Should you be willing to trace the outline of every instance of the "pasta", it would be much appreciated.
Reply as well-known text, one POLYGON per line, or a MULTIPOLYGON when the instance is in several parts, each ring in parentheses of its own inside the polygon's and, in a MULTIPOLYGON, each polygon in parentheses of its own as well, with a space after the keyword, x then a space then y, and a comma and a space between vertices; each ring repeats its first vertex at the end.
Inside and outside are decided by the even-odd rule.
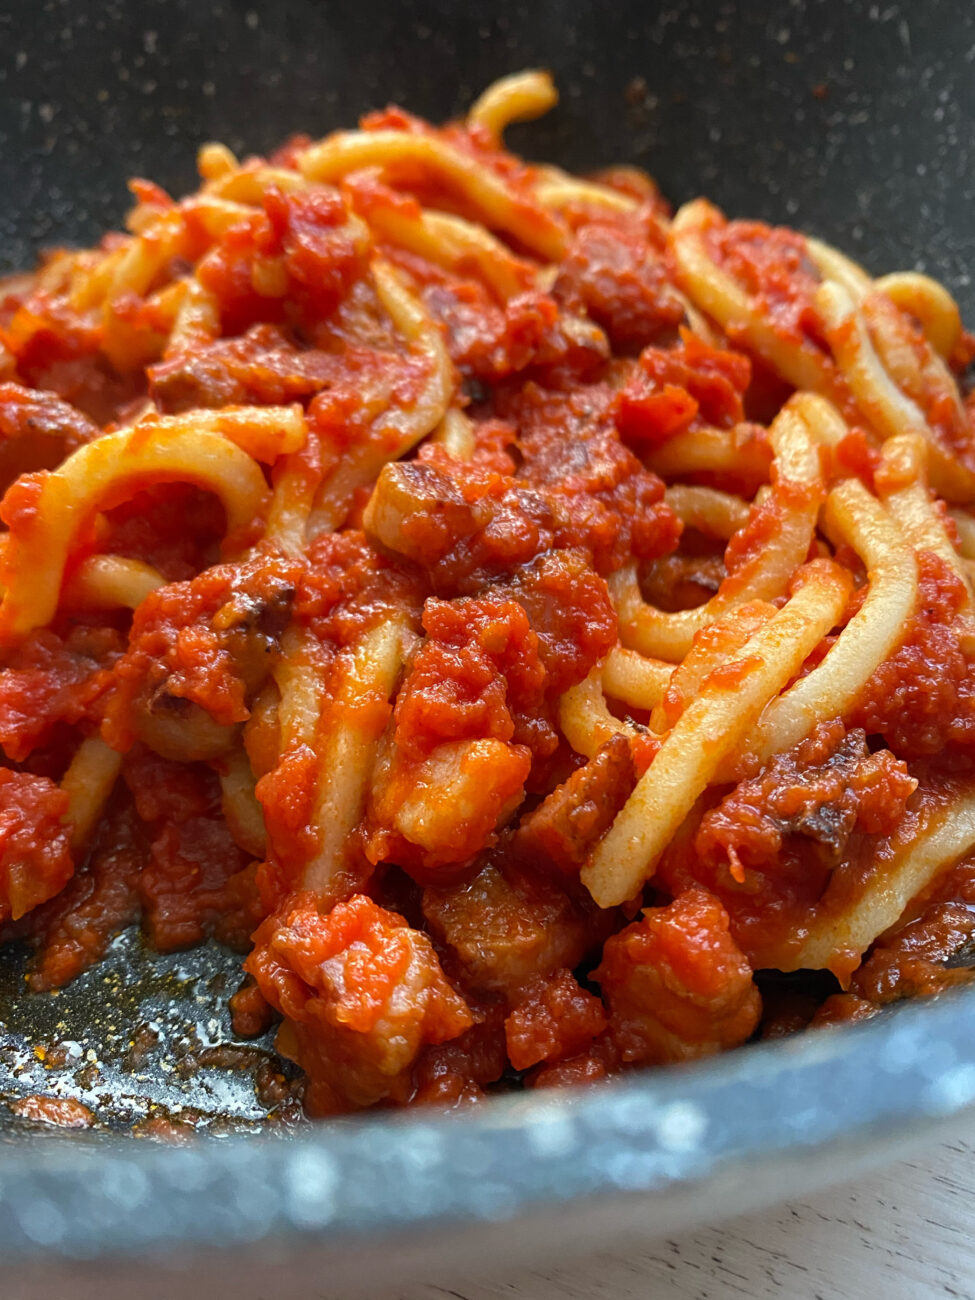
POLYGON ((975 925, 975 405, 964 378, 975 351, 948 290, 915 271, 874 277, 816 238, 726 216, 703 198, 672 212, 646 175, 620 166, 583 180, 506 151, 504 129, 550 110, 558 95, 548 74, 529 70, 489 86, 462 121, 437 129, 393 107, 320 141, 290 140, 273 157, 240 160, 220 143, 199 151, 200 189, 180 201, 140 179, 126 230, 90 250, 52 252, 35 272, 0 284, 0 748, 0 937, 34 944, 33 993, 59 986, 98 960, 116 931, 140 914, 151 944, 166 951, 212 936, 243 951, 244 981, 230 1002, 240 1036, 276 1029, 277 1048, 302 1068, 309 1113, 475 1100, 517 1078, 530 1088, 602 1078, 632 1066, 677 1063, 806 1026, 870 1016, 889 1001, 959 983, 975 925))

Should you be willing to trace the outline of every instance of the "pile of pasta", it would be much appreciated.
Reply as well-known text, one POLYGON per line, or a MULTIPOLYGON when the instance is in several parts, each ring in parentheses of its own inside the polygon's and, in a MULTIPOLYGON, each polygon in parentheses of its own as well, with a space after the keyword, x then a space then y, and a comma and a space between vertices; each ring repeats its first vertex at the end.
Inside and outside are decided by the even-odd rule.
POLYGON ((266 1033, 306 1074, 306 1108, 319 1115, 381 1104, 466 1101, 519 1080, 531 1087, 604 1077, 630 1066, 688 1061, 761 1037, 871 1014, 890 1001, 964 981, 975 927, 975 608, 975 428, 961 380, 975 350, 947 290, 918 273, 873 277, 816 238, 724 216, 703 198, 672 212, 645 174, 620 166, 583 180, 507 153, 501 132, 556 103, 549 76, 528 71, 490 86, 463 121, 439 129, 393 108, 318 141, 295 137, 268 160, 204 146, 199 190, 180 201, 139 180, 127 230, 86 251, 59 250, 0 287, 0 584, 0 927, 35 944, 31 988, 54 989, 96 962, 115 933, 138 918, 158 949, 215 938, 248 953, 232 1010, 239 1035, 266 1033))

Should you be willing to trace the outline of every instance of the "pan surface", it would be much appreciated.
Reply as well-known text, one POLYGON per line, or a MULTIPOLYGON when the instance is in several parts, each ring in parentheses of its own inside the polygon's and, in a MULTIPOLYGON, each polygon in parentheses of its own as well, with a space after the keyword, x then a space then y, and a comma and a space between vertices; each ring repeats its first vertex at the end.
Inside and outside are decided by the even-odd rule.
MULTIPOLYGON (((835 243, 876 272, 913 267, 941 277, 975 321, 975 9, 943 0, 914 5, 820 2, 767 4, 539 3, 471 7, 430 0, 372 3, 145 0, 102 3, 7 0, 0 17, 0 273, 26 268, 45 245, 88 243, 123 218, 128 176, 147 175, 178 194, 193 187, 195 148, 214 137, 243 152, 268 150, 294 130, 319 135, 392 100, 437 120, 458 112, 494 77, 529 64, 551 67, 563 95, 551 118, 511 132, 513 148, 581 171, 619 160, 646 167, 675 202, 704 192, 730 213, 792 223, 835 243)), ((0 1120, 0 1255, 99 1256, 179 1242, 197 1247, 292 1238, 310 1251, 445 1222, 473 1226, 600 1197, 655 1196, 656 1225, 715 1212, 715 1191, 731 1169, 745 1169, 756 1196, 784 1189, 782 1169, 823 1170, 839 1148, 854 1153, 965 1106, 975 1097, 975 1002, 963 995, 861 1028, 740 1052, 684 1074, 635 1075, 603 1091, 568 1098, 511 1098, 457 1119, 341 1122, 282 1141, 240 1136, 194 1152, 117 1144, 112 1131, 161 1115, 185 1114, 219 1133, 294 1119, 287 1086, 264 1043, 244 1050, 231 1043, 224 1007, 239 959, 211 947, 157 959, 129 933, 118 940, 105 964, 53 999, 23 995, 23 953, 0 955, 0 1100, 56 1088, 90 1106, 103 1127, 47 1139, 0 1120)))
POLYGON ((543 1, 528 5, 506 0, 472 9, 442 0, 406 0, 402 3, 232 0, 112 0, 94 7, 77 0, 8 0, 0 11, 0 268, 21 269, 51 242, 87 243, 120 220, 127 206, 126 180, 144 174, 179 193, 195 186, 194 157, 199 142, 220 138, 235 150, 265 152, 295 130, 320 135, 390 101, 437 120, 461 111, 491 79, 524 65, 551 67, 563 94, 556 113, 511 135, 515 149, 581 170, 623 160, 649 169, 675 202, 704 193, 732 214, 789 222, 831 239, 876 271, 915 266, 943 278, 973 315, 975 232, 972 228, 975 10, 943 0, 922 5, 804 0, 748 5, 722 0, 690 3, 543 1))

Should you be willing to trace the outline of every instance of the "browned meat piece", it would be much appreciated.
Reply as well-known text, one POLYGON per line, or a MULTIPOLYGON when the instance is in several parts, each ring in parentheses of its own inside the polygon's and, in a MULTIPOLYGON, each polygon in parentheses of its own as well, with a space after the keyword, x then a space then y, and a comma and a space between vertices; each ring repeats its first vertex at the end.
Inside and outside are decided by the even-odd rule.
POLYGON ((591 849, 606 832, 635 785, 636 777, 630 746, 626 738, 620 734, 611 738, 590 761, 578 769, 531 813, 523 819, 513 839, 513 849, 522 861, 548 861, 567 875, 576 876, 591 849))
POLYGON ((786 836, 800 836, 817 845, 830 861, 840 856, 855 828, 869 834, 886 834, 893 830, 902 818, 905 804, 918 783, 908 773, 906 765, 885 749, 871 755, 863 729, 847 731, 841 720, 820 724, 809 738, 787 753, 773 757, 756 777, 742 782, 719 806, 704 817, 696 841, 696 850, 707 861, 728 859, 754 869, 776 862, 786 836))
POLYGON ((299 348, 288 340, 281 330, 272 325, 262 324, 253 327, 240 337, 221 339, 178 354, 148 368, 151 395, 162 411, 177 413, 202 407, 216 409, 233 404, 281 404, 310 397, 328 385, 336 373, 335 359, 322 351, 299 348))
POLYGON ((660 1064, 695 1060, 741 1044, 759 1024, 761 998, 753 982, 751 967, 729 932, 729 917, 717 899, 703 890, 693 888, 666 907, 646 909, 642 918, 611 938, 605 944, 602 962, 592 976, 599 982, 609 1011, 610 1032, 624 1062, 660 1064))
POLYGON ((0 495, 22 473, 55 468, 68 454, 99 435, 100 429, 80 411, 51 392, 32 389, 13 382, 0 383, 0 495))
POLYGON ((561 967, 575 968, 592 944, 592 929, 582 911, 554 884, 487 863, 470 884, 423 891, 423 913, 433 933, 456 952, 474 988, 504 991, 509 996, 535 976, 546 976, 561 967))
POLYGON ((215 566, 190 582, 169 584, 152 593, 135 613, 128 652, 116 667, 119 686, 110 710, 115 742, 125 749, 135 734, 161 756, 182 762, 210 760, 225 752, 233 741, 237 725, 249 716, 248 706, 275 663, 279 640, 289 621, 296 575, 285 561, 260 556, 245 566, 215 566))

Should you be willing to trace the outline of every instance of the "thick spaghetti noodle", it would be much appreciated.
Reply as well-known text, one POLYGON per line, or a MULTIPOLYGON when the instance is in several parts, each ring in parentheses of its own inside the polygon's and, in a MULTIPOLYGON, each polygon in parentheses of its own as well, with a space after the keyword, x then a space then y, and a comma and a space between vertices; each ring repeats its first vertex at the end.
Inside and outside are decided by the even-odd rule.
POLYGON ((914 272, 874 279, 835 250, 793 231, 728 219, 702 199, 671 213, 648 177, 624 167, 584 180, 512 157, 501 144, 506 125, 549 110, 557 96, 547 75, 529 71, 491 86, 463 121, 438 130, 394 108, 316 143, 295 138, 271 158, 239 161, 221 144, 200 150, 201 189, 180 202, 141 180, 127 230, 89 251, 52 253, 35 274, 0 285, 0 547, 0 926, 35 943, 34 990, 55 988, 98 959, 113 933, 139 916, 153 944, 172 949, 211 935, 248 952, 233 1014, 242 1035, 280 1021, 277 1044, 305 1070, 311 1112, 478 1097, 518 1071, 530 1086, 601 1077, 633 1064, 679 1062, 805 1025, 867 1015, 891 1000, 969 978, 962 956, 975 935, 975 410, 961 383, 974 348, 945 289, 914 272), (831 971, 835 993, 819 1005, 785 974, 831 971))

